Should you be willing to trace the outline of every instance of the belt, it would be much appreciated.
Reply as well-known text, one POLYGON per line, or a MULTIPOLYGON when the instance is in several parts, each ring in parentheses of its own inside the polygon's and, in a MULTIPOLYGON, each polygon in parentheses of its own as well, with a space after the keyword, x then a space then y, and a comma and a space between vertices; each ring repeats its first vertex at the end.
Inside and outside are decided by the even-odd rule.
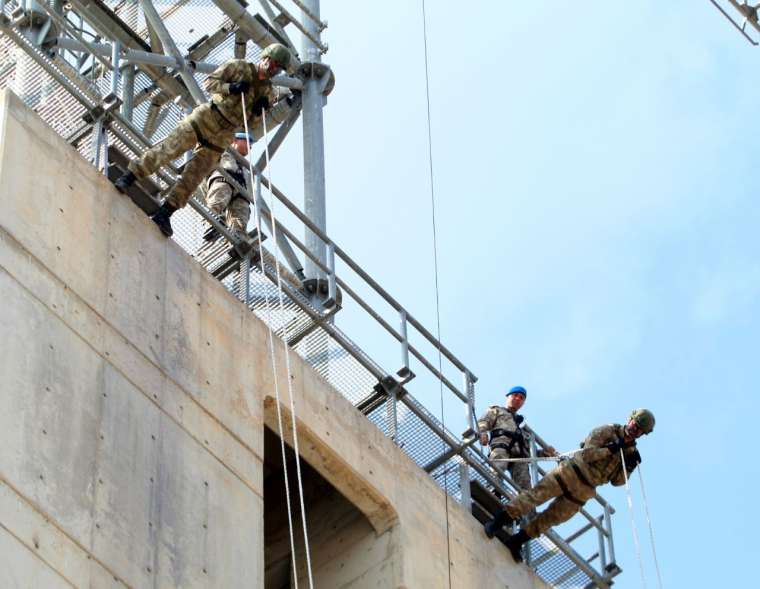
POLYGON ((217 113, 220 117, 232 127, 238 127, 239 125, 231 121, 223 114, 221 110, 216 103, 212 102, 210 102, 211 109, 217 113))
POLYGON ((563 494, 568 500, 577 505, 582 506, 586 503, 578 499, 573 495, 568 487, 559 474, 556 472, 554 476, 561 489, 563 494))
POLYGON ((578 477, 583 483, 592 488, 595 488, 595 485, 591 484, 591 483, 580 468, 575 462, 570 462, 573 469, 578 477))
POLYGON ((203 136, 199 127, 196 122, 191 120, 190 123, 194 131, 199 144, 204 147, 219 153, 222 153, 226 150, 211 143, 203 136))

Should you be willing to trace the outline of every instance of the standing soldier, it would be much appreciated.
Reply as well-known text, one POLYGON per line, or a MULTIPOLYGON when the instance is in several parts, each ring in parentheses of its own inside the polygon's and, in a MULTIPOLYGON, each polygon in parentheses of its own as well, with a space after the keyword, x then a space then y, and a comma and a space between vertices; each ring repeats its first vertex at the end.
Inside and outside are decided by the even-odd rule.
MULTIPOLYGON (((519 386, 514 386, 506 395, 505 407, 492 405, 478 422, 478 428, 480 435, 480 442, 482 446, 490 445, 489 459, 496 460, 512 458, 526 458, 530 455, 527 436, 520 426, 525 418, 517 413, 525 402, 527 394, 526 388, 519 386)), ((531 482, 529 468, 527 462, 496 462, 497 465, 508 471, 516 484, 522 489, 531 489, 531 482)), ((557 454, 553 447, 538 452, 540 456, 553 456, 557 454)))
MULTIPOLYGON (((227 179, 219 170, 214 170, 207 180, 206 203, 211 212, 215 214, 222 224, 226 225, 232 232, 244 236, 250 216, 249 202, 227 179), (226 219, 221 217, 226 212, 226 219)), ((222 154, 219 164, 241 187, 246 187, 247 170, 239 164, 233 155, 226 151, 222 154)), ((245 157, 248 153, 248 146, 252 139, 244 133, 236 133, 230 147, 245 157)), ((212 226, 204 235, 204 241, 213 241, 219 234, 212 226)))
POLYGON ((193 156, 186 165, 181 177, 171 188, 162 206, 152 217, 164 234, 170 237, 173 233, 170 218, 175 211, 185 206, 191 194, 217 163, 226 146, 231 142, 235 132, 244 125, 241 95, 245 97, 246 117, 250 121, 268 108, 275 98, 270 79, 290 64, 291 55, 288 49, 279 44, 272 44, 265 48, 258 63, 252 63, 239 59, 229 60, 210 74, 205 83, 206 90, 212 94, 211 101, 198 106, 162 141, 145 152, 140 158, 129 163, 128 172, 116 180, 115 185, 122 193, 137 180, 148 176, 186 151, 194 147, 193 156))
POLYGON ((536 538, 550 528, 566 521, 579 511, 586 502, 596 494, 595 487, 609 482, 615 486, 621 486, 641 461, 641 457, 636 447, 636 438, 652 432, 655 424, 654 414, 646 409, 636 409, 631 415, 626 425, 612 424, 595 428, 584 441, 579 452, 549 473, 532 489, 522 491, 515 497, 485 525, 486 534, 491 538, 503 525, 513 523, 550 499, 554 499, 547 509, 530 519, 518 533, 509 537, 507 545, 516 561, 521 561, 521 548, 528 540, 536 538))

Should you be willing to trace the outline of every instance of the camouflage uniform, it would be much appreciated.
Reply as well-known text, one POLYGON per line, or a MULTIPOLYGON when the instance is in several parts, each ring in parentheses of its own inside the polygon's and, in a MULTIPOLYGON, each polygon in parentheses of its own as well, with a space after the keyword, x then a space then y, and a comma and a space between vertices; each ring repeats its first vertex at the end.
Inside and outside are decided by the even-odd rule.
POLYGON ((180 178, 167 194, 167 203, 176 208, 184 207, 193 191, 217 164, 223 151, 231 142, 237 129, 243 127, 243 117, 240 95, 229 93, 230 83, 238 81, 248 81, 251 88, 245 93, 246 115, 250 124, 254 124, 253 104, 259 97, 268 96, 271 105, 274 101, 274 93, 270 80, 259 80, 255 64, 242 60, 234 59, 226 62, 209 75, 205 83, 206 90, 212 95, 211 101, 197 107, 162 141, 148 150, 137 160, 130 162, 129 169, 138 179, 146 177, 190 149, 194 147, 192 159, 187 163, 180 178))
MULTIPOLYGON (((244 234, 250 217, 249 201, 230 184, 220 171, 214 170, 207 181, 206 203, 210 210, 220 216, 226 209, 226 225, 233 231, 244 234)), ((247 186, 245 170, 230 153, 226 152, 221 156, 220 165, 226 171, 242 186, 247 186)))
MULTIPOLYGON (((490 406, 486 412, 478 421, 478 427, 479 433, 490 433, 497 429, 496 434, 491 433, 489 459, 520 458, 529 457, 528 438, 521 428, 515 414, 501 406, 490 406), (503 435, 497 435, 503 431, 503 435)), ((528 463, 522 462, 514 462, 512 463, 495 463, 508 471, 511 477, 521 489, 531 489, 531 482, 528 463)))
MULTIPOLYGON (((566 521, 579 511, 586 501, 595 496, 595 487, 610 482, 616 487, 625 483, 619 450, 611 450, 604 445, 624 439, 624 427, 615 423, 595 428, 583 442, 581 451, 549 473, 532 489, 524 491, 510 501, 505 508, 507 514, 516 520, 550 499, 555 498, 547 509, 534 517, 522 527, 529 538, 536 538, 550 528, 566 521)), ((629 476, 640 460, 635 441, 623 449, 626 460, 626 470, 629 476)))

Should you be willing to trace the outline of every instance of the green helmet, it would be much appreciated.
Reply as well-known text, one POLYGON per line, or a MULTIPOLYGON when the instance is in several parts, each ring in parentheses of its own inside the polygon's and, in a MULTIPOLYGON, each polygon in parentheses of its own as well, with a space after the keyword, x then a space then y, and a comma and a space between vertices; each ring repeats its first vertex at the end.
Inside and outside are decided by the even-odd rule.
POLYGON ((283 69, 287 69, 291 60, 291 53, 286 47, 278 43, 274 43, 267 46, 261 53, 261 59, 269 57, 283 69))
POLYGON ((655 424, 655 418, 652 412, 646 409, 636 409, 631 413, 630 417, 644 433, 648 434, 653 431, 655 424))

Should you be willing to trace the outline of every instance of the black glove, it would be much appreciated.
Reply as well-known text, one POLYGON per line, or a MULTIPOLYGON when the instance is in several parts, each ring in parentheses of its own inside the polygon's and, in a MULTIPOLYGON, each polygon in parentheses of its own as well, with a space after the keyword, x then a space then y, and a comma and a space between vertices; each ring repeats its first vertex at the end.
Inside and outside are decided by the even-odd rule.
POLYGON ((516 424, 519 425, 524 421, 524 416, 515 414, 513 418, 516 424))
POLYGON ((641 456, 637 449, 632 453, 627 455, 626 454, 624 458, 626 469, 629 472, 633 470, 636 466, 642 462, 641 456))
POLYGON ((237 95, 243 93, 248 92, 250 87, 250 83, 244 79, 240 81, 236 81, 229 84, 229 93, 232 95, 237 95))
POLYGON ((623 439, 620 438, 612 442, 611 441, 603 446, 608 449, 613 454, 628 446, 623 439))
POLYGON ((256 116, 260 116, 264 110, 269 108, 270 105, 268 96, 262 95, 254 100, 252 107, 253 114, 256 116))

